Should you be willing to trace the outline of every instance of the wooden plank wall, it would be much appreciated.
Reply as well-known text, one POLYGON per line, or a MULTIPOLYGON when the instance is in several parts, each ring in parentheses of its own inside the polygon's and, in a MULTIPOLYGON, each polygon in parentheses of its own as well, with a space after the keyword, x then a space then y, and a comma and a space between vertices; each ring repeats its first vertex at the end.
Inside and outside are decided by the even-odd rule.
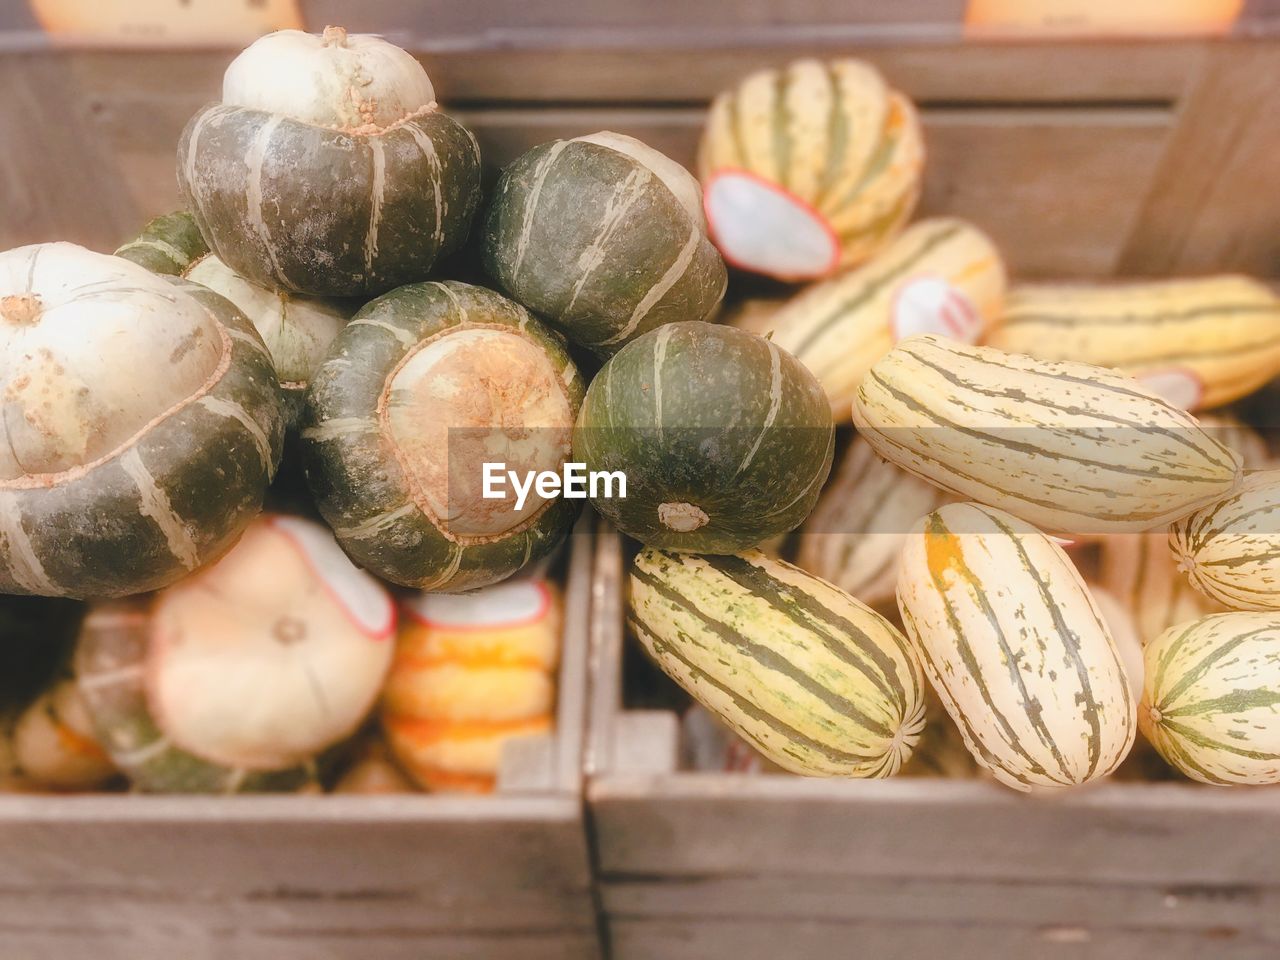
MULTIPOLYGON (((912 0, 899 4, 813 0, 784 4, 723 0, 632 3, 604 0, 585 9, 502 0, 481 5, 425 3, 415 12, 396 0, 369 0, 355 13, 336 0, 310 0, 305 9, 312 26, 342 17, 351 28, 383 32, 421 54, 446 105, 477 131, 487 160, 497 166, 546 138, 610 128, 637 135, 689 165, 709 97, 751 69, 809 55, 865 56, 922 105, 930 154, 921 213, 953 213, 971 218, 993 234, 1021 276, 1089 276, 1235 269, 1280 274, 1280 193, 1256 186, 1280 145, 1280 112, 1270 108, 1267 94, 1280 70, 1280 40, 1274 39, 1275 4, 1253 0, 1233 39, 977 40, 961 35, 962 0, 912 0)), ((201 104, 217 97, 222 72, 233 50, 118 50, 53 46, 18 23, 0 23, 0 86, 9 93, 0 113, 0 248, 59 237, 110 250, 146 219, 177 204, 172 155, 183 124, 201 104)))

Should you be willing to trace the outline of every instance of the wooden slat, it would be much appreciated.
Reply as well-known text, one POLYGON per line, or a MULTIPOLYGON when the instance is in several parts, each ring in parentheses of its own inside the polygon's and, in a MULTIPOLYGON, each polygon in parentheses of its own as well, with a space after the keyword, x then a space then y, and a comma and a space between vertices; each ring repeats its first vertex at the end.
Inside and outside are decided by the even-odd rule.
MULTIPOLYGON (((1258 939, 1224 928, 1195 933, 1140 929, 1093 929, 1082 927, 1003 927, 932 923, 925 917, 914 923, 878 923, 863 921, 837 924, 800 921, 779 924, 738 921, 634 921, 623 917, 612 925, 613 960, 775 960, 779 958, 874 957, 883 960, 918 960, 935 957, 950 960, 991 960, 995 958, 1045 960, 1274 960, 1280 943, 1258 939)), ((929 904, 920 904, 922 914, 927 914, 929 904)))
POLYGON ((600 869, 606 874, 668 875, 790 873, 843 873, 874 876, 962 877, 1159 884, 1280 885, 1280 863, 1258 839, 1280 830, 1280 794, 1266 789, 1219 791, 1183 784, 1105 784, 1048 798, 1028 798, 992 784, 949 780, 831 781, 725 774, 682 774, 644 777, 618 772, 598 779, 589 789, 600 869))
POLYGON ((1255 927, 1261 917, 1274 935, 1280 935, 1280 888, 1255 886, 1124 885, 1090 881, 1077 883, 1003 882, 972 878, 858 877, 826 874, 814 876, 781 873, 742 877, 706 876, 609 879, 603 886, 604 906, 611 916, 635 920, 649 918, 765 919, 781 922, 866 920, 909 924, 919 919, 925 904, 930 922, 1027 926, 1067 926, 1169 928, 1192 930, 1220 927, 1255 927))
POLYGON ((0 225, 4 247, 47 240, 68 240, 94 247, 106 247, 137 220, 137 211, 130 197, 115 187, 119 177, 114 155, 100 143, 100 135, 87 122, 80 97, 75 94, 59 61, 35 55, 0 56, 0 90, 4 91, 4 104, 0 111, 0 187, 3 209, 0 225))
POLYGON ((1272 43, 1224 43, 1213 46, 1179 112, 1178 123, 1154 178, 1143 211, 1118 265, 1127 273, 1155 275, 1232 269, 1268 275, 1280 274, 1280 192, 1273 188, 1270 176, 1280 152, 1280 113, 1274 102, 1276 79, 1280 74, 1280 47, 1272 43))

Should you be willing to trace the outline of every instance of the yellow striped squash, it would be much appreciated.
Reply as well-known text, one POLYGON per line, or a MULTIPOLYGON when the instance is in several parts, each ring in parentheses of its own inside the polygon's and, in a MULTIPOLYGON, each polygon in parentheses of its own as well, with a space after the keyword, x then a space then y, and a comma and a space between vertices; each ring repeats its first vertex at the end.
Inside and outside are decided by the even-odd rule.
POLYGON ((1009 514, 971 502, 946 505, 923 519, 907 539, 897 597, 906 629, 928 676, 976 759, 1002 782, 1018 790, 1067 787, 1108 775, 1133 745, 1136 708, 1120 654, 1101 613, 1065 552, 1050 538, 1009 514))
POLYGON ((829 581, 868 605, 877 606, 893 601, 902 546, 908 531, 919 518, 939 507, 948 497, 938 488, 882 460, 865 441, 855 440, 832 481, 828 484, 797 538, 797 563, 802 568, 829 581))
POLYGON ((727 261, 741 268, 785 279, 814 278, 862 262, 891 239, 905 225, 919 195, 924 149, 918 116, 910 100, 889 88, 874 67, 855 59, 831 61, 801 60, 782 69, 756 72, 714 100, 699 149, 698 165, 711 234, 727 261))
POLYGON ((746 317, 808 367, 822 384, 837 418, 847 418, 858 387, 869 368, 901 338, 920 333, 935 333, 968 343, 976 342, 1002 308, 1007 273, 1000 255, 988 237, 972 225, 952 217, 919 221, 863 266, 814 285, 780 307, 766 321, 753 312, 746 317))
POLYGON ((1138 719, 1143 732, 1167 762, 1192 779, 1215 785, 1280 783, 1280 615, 1273 612, 1230 612, 1208 616, 1170 629, 1150 643, 1145 650, 1146 682, 1138 719))
POLYGON ((1187 575, 1192 585, 1207 596, 1232 608, 1249 610, 1280 609, 1280 468, 1249 473, 1236 492, 1178 521, 1170 530, 1170 544, 1179 566, 1187 575))
POLYGON ((649 548, 640 553, 631 570, 629 624, 635 636, 663 670, 769 760, 796 774, 832 777, 884 777, 896 773, 909 756, 923 728, 924 706, 920 669, 904 638, 886 619, 828 583, 797 568, 754 551, 741 555, 703 556, 669 553, 649 548))
POLYGON ((1240 458, 1200 430, 1193 418, 1130 379, 1091 365, 1071 362, 1044 362, 986 347, 971 347, 930 334, 906 339, 875 364, 860 385, 853 412, 854 423, 882 457, 958 495, 999 507, 1047 531, 1075 534, 1139 531, 1166 524, 1230 492, 1238 481, 1240 458))
POLYGON ((1214 408, 1250 393, 1280 373, 1280 301, 1265 285, 1244 276, 1227 276, 1107 285, 1027 285, 1011 290, 1002 318, 990 334, 987 343, 1011 352, 1026 353, 1043 360, 1076 360, 1120 369, 1186 409, 1214 408))
POLYGON ((1144 646, 1170 627, 1223 609, 1220 605, 1194 589, 1179 570, 1170 550, 1167 531, 1161 530, 1147 533, 1110 535, 1099 540, 1098 583, 1115 597, 1133 619, 1139 637, 1144 646))

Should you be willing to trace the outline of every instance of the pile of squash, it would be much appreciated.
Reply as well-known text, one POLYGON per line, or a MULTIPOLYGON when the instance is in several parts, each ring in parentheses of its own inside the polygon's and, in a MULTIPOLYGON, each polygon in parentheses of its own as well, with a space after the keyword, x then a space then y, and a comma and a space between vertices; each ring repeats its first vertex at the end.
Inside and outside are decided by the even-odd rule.
POLYGON ((197 112, 182 134, 175 159, 185 209, 156 219, 111 255, 54 242, 0 252, 0 594, 9 647, 47 651, 23 664, 6 705, 3 781, 12 789, 87 789, 114 782, 153 792, 493 790, 505 744, 552 729, 560 635, 560 599, 547 573, 582 504, 538 489, 518 503, 487 491, 485 463, 522 473, 560 473, 569 462, 626 478, 626 496, 592 492, 592 507, 643 546, 631 569, 629 623, 636 640, 705 710, 690 723, 794 773, 854 777, 985 771, 1018 790, 1078 785, 1118 770, 1139 729, 1174 768, 1213 784, 1280 782, 1280 530, 1280 480, 1264 441, 1239 422, 1191 414, 1239 400, 1280 374, 1280 305, 1266 286, 1239 276, 1102 287, 1014 286, 990 237, 952 217, 912 221, 926 153, 914 105, 865 63, 805 61, 751 76, 712 104, 695 175, 637 139, 608 131, 538 145, 508 165, 488 192, 475 136, 441 109, 423 66, 388 41, 329 27, 320 36, 285 30, 256 41, 227 67, 220 101, 197 112), (807 288, 726 309, 727 265, 807 288))

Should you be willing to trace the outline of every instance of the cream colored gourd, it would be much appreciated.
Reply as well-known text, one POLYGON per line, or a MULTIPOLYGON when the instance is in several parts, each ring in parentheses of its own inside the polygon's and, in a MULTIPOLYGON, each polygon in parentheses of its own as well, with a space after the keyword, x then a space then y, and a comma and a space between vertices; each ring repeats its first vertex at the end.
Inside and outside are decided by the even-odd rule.
POLYGON ((315 779, 317 755, 354 734, 372 707, 392 658, 395 610, 384 588, 344 556, 328 530, 309 520, 270 515, 255 522, 233 550, 206 571, 158 594, 150 604, 95 608, 87 618, 75 659, 79 686, 101 740, 118 765, 140 789, 158 792, 227 792, 295 789, 315 779))
POLYGON ((1122 658, 1101 611, 1061 547, 1031 526, 1000 510, 972 503, 947 504, 921 521, 907 539, 898 588, 898 600, 906 630, 929 678, 978 762, 1005 784, 1019 790, 1069 787, 1105 776, 1116 768, 1133 744, 1136 710, 1122 658))
POLYGON ((902 338, 929 332, 970 344, 977 341, 1002 309, 1006 279, 1002 256, 985 234, 964 220, 937 218, 918 222, 860 267, 813 285, 779 307, 766 321, 748 313, 746 319, 811 370, 825 389, 837 420, 847 418, 858 388, 868 369, 902 338))
POLYGON ((1145 650, 1146 669, 1145 692, 1138 714, 1143 733, 1167 762, 1192 779, 1215 785, 1280 783, 1280 614, 1273 612, 1230 612, 1210 616, 1171 628, 1150 643, 1145 650))
POLYGON ((714 100, 699 149, 698 162, 712 235, 728 262, 744 269, 790 280, 818 277, 861 262, 890 240, 905 225, 919 194, 924 151, 919 121, 910 99, 889 88, 874 67, 852 58, 829 61, 800 60, 782 69, 756 72, 714 100))
POLYGON ((938 488, 882 460, 865 441, 855 440, 797 537, 797 565, 830 582, 862 602, 874 607, 893 602, 901 550, 907 534, 918 519, 945 503, 949 496, 938 488))
POLYGON ((1148 282, 1099 285, 1025 285, 1012 290, 1002 316, 986 342, 1005 351, 1029 354, 1042 360, 1074 360, 1120 369, 1181 408, 1192 410, 1217 407, 1249 394, 1280 373, 1280 301, 1263 283, 1241 276, 1220 276, 1148 282))
POLYGON ((1128 378, 1088 364, 1039 361, 986 347, 967 346, 931 334, 904 339, 871 368, 858 390, 852 418, 861 433, 884 458, 945 489, 1007 511, 1047 531, 1068 534, 1136 532, 1164 525, 1230 492, 1239 481, 1240 458, 1199 429, 1194 419, 1128 378))
POLYGON ((1191 584, 1207 597, 1234 609, 1249 610, 1280 609, 1280 468, 1249 473, 1235 493, 1181 519, 1171 527, 1169 542, 1180 569, 1186 574, 1191 584))

